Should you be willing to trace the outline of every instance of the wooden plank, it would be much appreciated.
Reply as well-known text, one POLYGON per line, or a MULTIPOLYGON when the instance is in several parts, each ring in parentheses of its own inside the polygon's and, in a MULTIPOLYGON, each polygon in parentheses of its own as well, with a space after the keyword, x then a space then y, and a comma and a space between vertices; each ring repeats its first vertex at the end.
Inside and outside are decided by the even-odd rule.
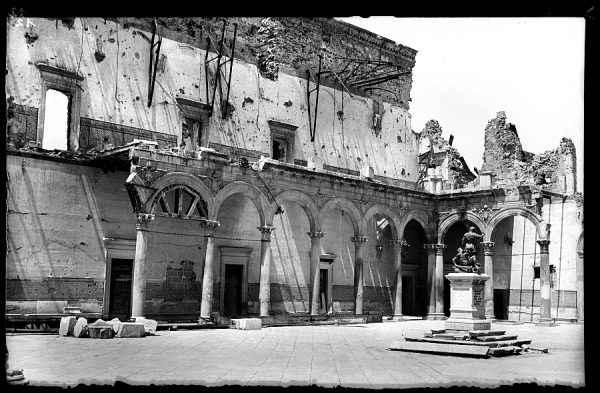
POLYGON ((481 336, 476 338, 476 340, 483 341, 483 342, 498 341, 513 340, 517 339, 518 335, 503 335, 499 336, 481 336))
POLYGON ((427 353, 450 355, 480 357, 487 357, 488 355, 489 348, 485 346, 469 345, 441 344, 425 342, 403 341, 395 341, 390 344, 389 350, 394 350, 427 353))
POLYGON ((469 336, 471 337, 492 336, 496 336, 503 335, 507 332, 506 331, 500 330, 474 330, 468 332, 469 336))

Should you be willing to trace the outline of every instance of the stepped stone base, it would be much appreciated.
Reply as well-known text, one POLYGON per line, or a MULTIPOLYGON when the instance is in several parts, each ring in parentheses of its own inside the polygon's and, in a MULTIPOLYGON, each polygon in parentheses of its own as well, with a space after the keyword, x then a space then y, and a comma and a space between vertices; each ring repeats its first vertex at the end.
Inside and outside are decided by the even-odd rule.
POLYGON ((487 330, 491 330, 491 323, 489 320, 481 319, 462 319, 452 318, 445 321, 446 330, 465 331, 487 330))

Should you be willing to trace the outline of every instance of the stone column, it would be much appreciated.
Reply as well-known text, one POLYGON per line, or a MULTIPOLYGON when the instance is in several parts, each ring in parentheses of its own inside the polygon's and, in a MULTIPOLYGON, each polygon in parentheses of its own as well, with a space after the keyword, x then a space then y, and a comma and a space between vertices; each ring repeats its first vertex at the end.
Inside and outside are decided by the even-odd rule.
POLYGON ((136 226, 137 230, 136 239, 136 245, 132 283, 132 305, 131 314, 132 318, 141 318, 145 317, 145 300, 146 278, 146 267, 148 236, 148 227, 150 222, 154 220, 154 214, 138 213, 136 216, 136 226))
POLYGON ((553 326, 554 324, 551 315, 551 295, 550 280, 549 253, 549 248, 550 240, 544 240, 536 240, 540 247, 540 317, 537 326, 553 326))
POLYGON ((363 264, 362 247, 364 243, 368 241, 368 237, 363 235, 357 235, 350 238, 355 245, 355 261, 354 282, 355 314, 363 314, 363 264))
POLYGON ((320 242, 325 233, 318 231, 306 232, 311 239, 310 268, 310 315, 318 315, 319 313, 320 296, 319 291, 320 281, 320 277, 319 273, 320 269, 320 260, 321 246, 320 242))
POLYGON ((403 317, 402 310, 402 280, 401 261, 402 257, 406 251, 407 244, 405 241, 398 239, 394 239, 389 242, 393 245, 395 260, 394 265, 396 280, 395 290, 394 305, 394 313, 393 317, 400 319, 403 317))
POLYGON ((435 263, 435 244, 424 244, 424 247, 427 251, 427 293, 428 297, 427 318, 430 319, 434 319, 435 311, 435 287, 434 283, 435 263))
POLYGON ((444 287, 443 256, 443 250, 447 245, 439 243, 440 244, 425 244, 424 246, 428 251, 428 282, 429 304, 426 319, 433 319, 437 320, 441 319, 445 319, 444 310, 444 287))
POLYGON ((443 268, 444 264, 443 257, 443 251, 447 246, 441 243, 435 245, 436 252, 435 269, 435 281, 434 279, 436 290, 435 289, 436 309, 437 319, 445 319, 444 310, 444 272, 443 268))
POLYGON ((484 246, 484 266, 483 271, 489 278, 485 283, 484 291, 484 295, 485 313, 486 319, 495 320, 494 307, 494 293, 493 270, 493 247, 495 243, 490 241, 484 241, 480 243, 484 246))
POLYGON ((270 305, 270 269, 272 257, 271 244, 271 234, 275 227, 271 226, 262 226, 257 228, 261 233, 261 255, 260 278, 259 300, 260 306, 260 316, 266 317, 269 315, 270 305))
POLYGON ((202 220, 200 223, 201 227, 205 230, 205 256, 204 271, 202 289, 202 294, 200 318, 203 319, 209 319, 212 310, 213 294, 214 247, 214 233, 220 224, 218 221, 210 220, 202 220))

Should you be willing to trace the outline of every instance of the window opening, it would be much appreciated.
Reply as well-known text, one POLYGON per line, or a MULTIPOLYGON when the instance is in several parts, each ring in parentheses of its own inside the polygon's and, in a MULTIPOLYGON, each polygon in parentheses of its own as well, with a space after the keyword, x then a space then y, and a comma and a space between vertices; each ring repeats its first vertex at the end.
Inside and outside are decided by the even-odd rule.
POLYGON ((57 149, 64 150, 68 150, 69 128, 69 117, 70 97, 66 94, 60 91, 53 89, 47 89, 45 98, 46 102, 44 120, 44 131, 42 139, 42 148, 49 150, 57 149))

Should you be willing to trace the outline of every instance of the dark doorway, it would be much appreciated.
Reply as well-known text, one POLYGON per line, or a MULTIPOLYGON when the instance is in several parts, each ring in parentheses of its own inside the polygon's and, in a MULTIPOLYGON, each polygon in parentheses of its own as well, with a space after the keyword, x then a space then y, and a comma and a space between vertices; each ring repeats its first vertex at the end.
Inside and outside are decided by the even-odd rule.
POLYGON ((132 273, 133 259, 123 259, 113 258, 111 262, 110 284, 109 314, 112 318, 116 317, 121 320, 125 320, 129 319, 131 310, 132 280, 132 273))
POLYGON ((416 315, 415 310, 415 289, 414 285, 415 281, 413 276, 402 276, 402 313, 405 315, 416 315))
POLYGON ((494 289, 494 315, 496 319, 503 320, 508 320, 508 289, 494 289))
POLYGON ((241 265, 229 264, 225 266, 224 300, 224 316, 235 317, 242 315, 242 288, 243 266, 241 265))
POLYGON ((319 293, 320 309, 320 313, 327 313, 328 285, 328 269, 320 269, 319 293))

